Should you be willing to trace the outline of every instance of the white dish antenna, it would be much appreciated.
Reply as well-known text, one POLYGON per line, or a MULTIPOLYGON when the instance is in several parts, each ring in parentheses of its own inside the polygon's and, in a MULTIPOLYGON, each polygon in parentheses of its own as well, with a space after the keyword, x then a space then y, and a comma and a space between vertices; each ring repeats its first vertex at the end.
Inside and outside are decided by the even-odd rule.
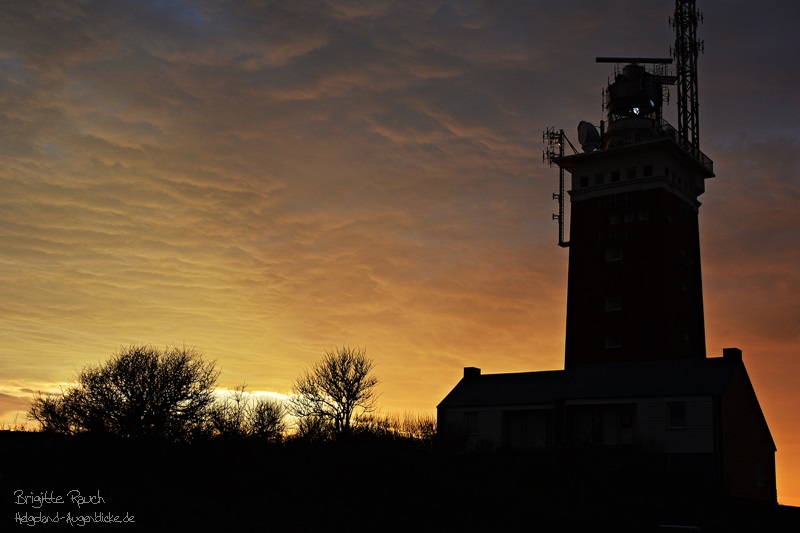
POLYGON ((581 121, 578 125, 578 140, 584 152, 591 152, 597 149, 601 144, 600 134, 594 125, 585 121, 581 121))

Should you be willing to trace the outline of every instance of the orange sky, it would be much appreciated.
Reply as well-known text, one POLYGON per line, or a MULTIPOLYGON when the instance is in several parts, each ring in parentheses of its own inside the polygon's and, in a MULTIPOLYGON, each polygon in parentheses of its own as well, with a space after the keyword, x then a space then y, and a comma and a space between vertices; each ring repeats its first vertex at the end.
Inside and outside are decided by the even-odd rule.
MULTIPOLYGON (((288 391, 301 369, 338 344, 361 346, 377 361, 383 411, 430 413, 461 376, 463 366, 479 366, 487 373, 563 368, 567 252, 556 246, 557 228, 551 217, 557 172, 541 163, 541 130, 555 124, 575 142, 578 120, 601 121, 601 91, 613 67, 593 62, 596 55, 669 55, 671 2, 612 0, 605 2, 383 2, 377 1, 264 3, 187 0, 48 2, 13 0, 0 6, 0 422, 26 410, 32 391, 57 386, 85 364, 101 361, 131 342, 192 345, 219 362, 222 388, 246 382, 250 390, 288 391)), ((701 149, 714 160, 717 178, 709 181, 700 214, 708 355, 719 356, 723 347, 739 346, 777 444, 779 502, 800 506, 800 438, 794 408, 800 392, 800 275, 800 173, 795 21, 800 20, 800 3, 775 1, 763 14, 753 2, 699 1, 706 22, 698 30, 707 50, 699 61, 701 149)), ((674 92, 666 117, 675 124, 674 92)))

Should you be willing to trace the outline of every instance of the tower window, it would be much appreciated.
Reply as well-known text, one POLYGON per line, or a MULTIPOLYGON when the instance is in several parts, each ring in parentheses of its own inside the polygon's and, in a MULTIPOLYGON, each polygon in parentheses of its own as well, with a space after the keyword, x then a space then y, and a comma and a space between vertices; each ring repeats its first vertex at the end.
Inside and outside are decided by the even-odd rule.
POLYGON ((611 247, 606 249, 606 262, 621 261, 623 257, 623 249, 619 247, 611 247))
POLYGON ((603 196, 599 198, 599 206, 602 208, 623 208, 627 206, 628 202, 628 198, 626 193, 603 196))
POLYGON ((580 187, 587 187, 589 183, 588 178, 588 176, 582 176, 579 178, 580 182, 580 187))
POLYGON ((620 181, 620 172, 618 171, 612 171, 611 174, 611 180, 612 182, 616 182, 620 181))
POLYGON ((605 348, 609 349, 616 348, 622 348, 622 340, 620 335, 612 334, 607 334, 605 337, 605 348))
POLYGON ((627 179, 636 179, 637 175, 637 171, 636 167, 630 167, 628 168, 627 169, 627 179))
POLYGON ((595 177, 595 184, 598 185, 604 184, 604 173, 596 173, 594 179, 595 177))
POLYGON ((622 310, 623 306, 623 301, 621 296, 617 295, 611 296, 605 298, 605 311, 617 311, 622 310))
POLYGON ((622 243, 630 240, 632 233, 629 227, 621 227, 599 232, 599 242, 611 244, 622 243))
POLYGON ((643 167, 643 176, 645 177, 649 177, 653 175, 653 169, 652 165, 647 165, 643 167))

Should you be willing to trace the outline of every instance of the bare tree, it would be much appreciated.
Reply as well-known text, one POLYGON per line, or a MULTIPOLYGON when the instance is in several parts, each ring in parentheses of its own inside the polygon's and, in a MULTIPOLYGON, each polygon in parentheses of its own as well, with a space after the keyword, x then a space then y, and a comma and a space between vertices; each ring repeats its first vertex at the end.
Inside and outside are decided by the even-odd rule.
POLYGON ((344 347, 326 351, 321 361, 304 370, 302 375, 293 383, 293 394, 290 400, 290 412, 298 418, 300 427, 331 427, 336 435, 349 434, 353 421, 364 414, 374 411, 377 398, 375 388, 379 381, 372 373, 375 364, 372 359, 368 358, 364 349, 344 347))
POLYGON ((249 407, 248 412, 248 436, 272 442, 282 441, 287 429, 286 417, 287 409, 284 403, 280 401, 268 398, 261 397, 256 399, 249 407))
POLYGON ((215 368, 215 363, 204 361, 201 354, 194 349, 173 347, 162 350, 146 345, 131 345, 112 356, 107 363, 96 366, 87 366, 78 374, 76 382, 58 395, 35 394, 28 418, 38 421, 44 430, 70 434, 84 432, 107 433, 127 437, 153 436, 178 440, 188 439, 194 431, 202 428, 213 400, 213 390, 219 373, 215 368))
POLYGON ((38 421, 44 431, 66 434, 74 434, 80 430, 74 425, 74 418, 69 412, 70 403, 67 400, 67 393, 63 391, 59 395, 40 392, 35 393, 30 410, 28 414, 28 419, 38 421))
POLYGON ((234 388, 224 399, 218 400, 210 410, 210 422, 212 433, 218 436, 233 438, 255 438, 275 442, 279 441, 283 438, 287 425, 285 420, 286 408, 281 401, 264 397, 255 397, 244 391, 247 385, 243 384, 234 388))
POLYGON ((431 443, 436 436, 436 418, 430 415, 423 415, 405 412, 402 416, 395 413, 388 414, 372 413, 361 417, 353 430, 372 436, 401 440, 413 441, 419 443, 431 443))
POLYGON ((246 433, 246 410, 249 397, 245 396, 245 385, 243 384, 230 391, 226 397, 216 400, 209 410, 209 424, 211 433, 216 436, 233 437, 244 437, 246 433))
MULTIPOLYGON (((308 416, 296 416, 295 427, 296 431, 294 432, 293 437, 302 439, 309 442, 323 442, 328 441, 336 436, 333 424, 329 419, 310 415, 308 416)), ((294 406, 290 405, 290 412, 294 413, 294 406)))

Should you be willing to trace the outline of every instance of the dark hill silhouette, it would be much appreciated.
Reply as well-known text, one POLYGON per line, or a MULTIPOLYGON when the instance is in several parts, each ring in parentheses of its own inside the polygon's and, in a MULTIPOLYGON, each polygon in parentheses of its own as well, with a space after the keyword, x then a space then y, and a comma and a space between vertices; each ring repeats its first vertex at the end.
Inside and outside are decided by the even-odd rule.
POLYGON ((94 530, 131 531, 170 531, 265 530, 288 525, 294 531, 325 531, 440 530, 445 531, 530 530, 533 525, 558 524, 559 529, 587 528, 620 531, 655 531, 660 523, 699 525, 703 531, 796 531, 800 521, 800 507, 745 505, 741 502, 690 500, 639 491, 610 491, 607 484, 589 478, 562 480, 553 484, 547 469, 534 456, 515 454, 461 454, 448 449, 420 447, 416 442, 354 436, 343 442, 266 444, 253 441, 209 440, 185 445, 153 440, 64 436, 25 432, 1 432, 0 452, 4 458, 0 471, 0 492, 3 496, 2 523, 13 526, 18 512, 32 516, 71 512, 73 516, 101 512, 117 516, 133 515, 135 524, 115 524, 94 530), (84 497, 101 495, 103 502, 78 507, 67 500, 64 504, 22 505, 15 502, 15 495, 64 495, 78 489, 84 497))

